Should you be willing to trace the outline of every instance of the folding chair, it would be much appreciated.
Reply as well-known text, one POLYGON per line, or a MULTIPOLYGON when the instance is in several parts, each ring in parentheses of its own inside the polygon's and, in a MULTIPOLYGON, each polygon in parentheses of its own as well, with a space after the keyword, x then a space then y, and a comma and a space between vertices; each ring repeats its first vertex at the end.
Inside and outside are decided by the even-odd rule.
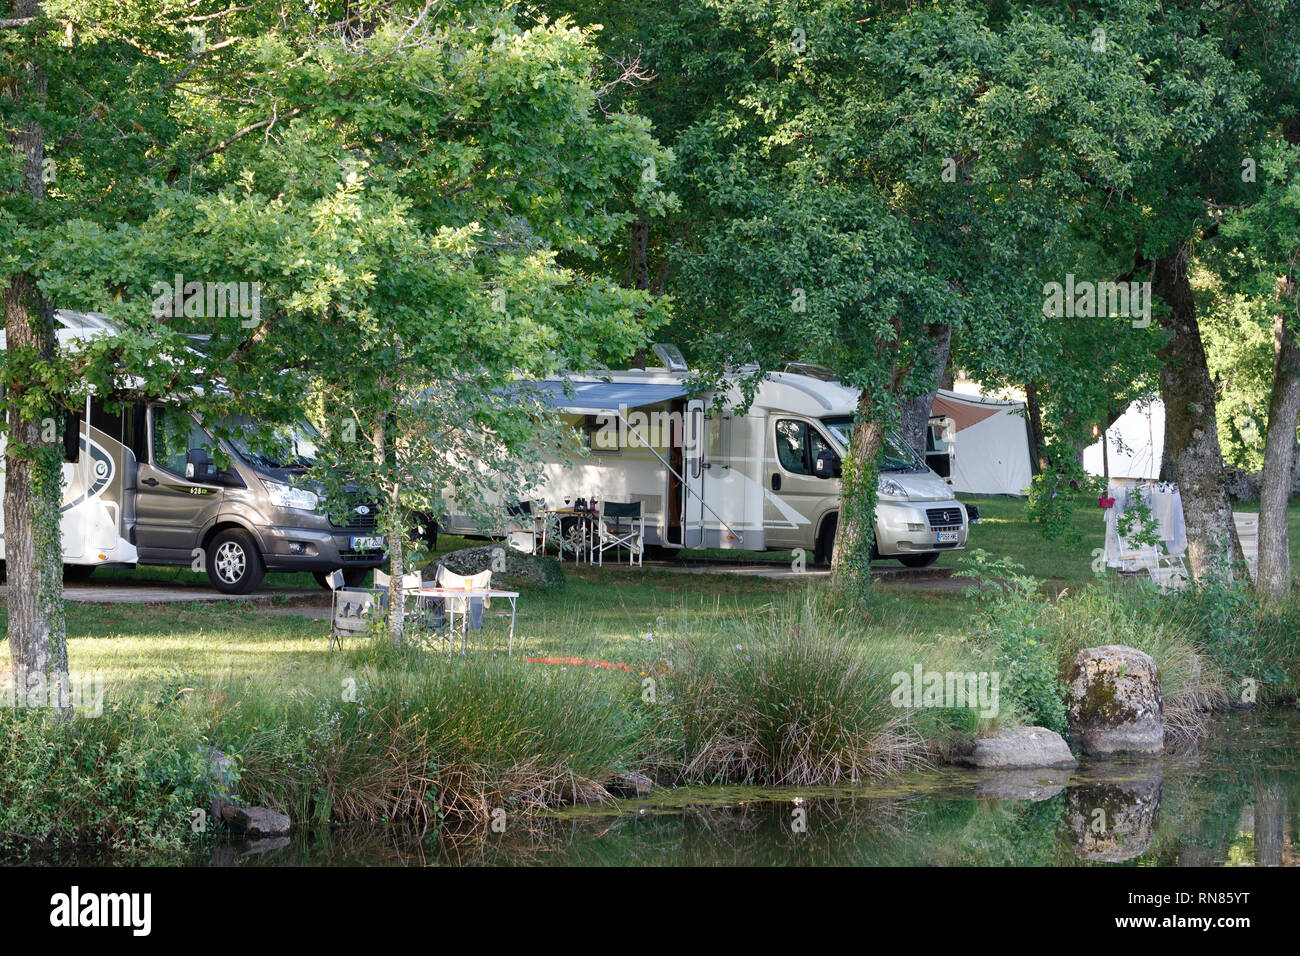
POLYGON ((597 524, 595 545, 598 564, 603 565, 603 553, 609 549, 627 548, 629 552, 629 564, 642 565, 644 546, 644 521, 641 502, 624 503, 605 501, 601 503, 601 512, 597 524))
MULTIPOLYGON (((453 625, 448 635, 450 647, 454 647, 455 630, 454 619, 459 616, 463 647, 466 642, 467 630, 481 630, 484 610, 490 606, 490 599, 483 597, 460 597, 449 595, 439 599, 443 604, 442 612, 453 616, 453 625)), ((492 572, 488 570, 471 575, 460 575, 440 565, 436 573, 436 583, 438 587, 452 591, 469 588, 485 590, 490 588, 492 572)))
POLYGON ((1186 567, 1183 555, 1168 555, 1159 545, 1147 545, 1118 553, 1120 571, 1128 573, 1146 573, 1161 591, 1180 589, 1186 585, 1190 577, 1186 567))
POLYGON ((336 644, 341 650, 344 634, 365 633, 375 616, 382 617, 387 608, 387 591, 377 588, 357 588, 344 586, 344 576, 341 569, 336 569, 326 577, 332 593, 331 629, 329 651, 331 656, 336 644))
POLYGON ((506 543, 509 548, 528 554, 536 554, 539 549, 539 536, 530 501, 522 501, 507 508, 507 516, 506 543))

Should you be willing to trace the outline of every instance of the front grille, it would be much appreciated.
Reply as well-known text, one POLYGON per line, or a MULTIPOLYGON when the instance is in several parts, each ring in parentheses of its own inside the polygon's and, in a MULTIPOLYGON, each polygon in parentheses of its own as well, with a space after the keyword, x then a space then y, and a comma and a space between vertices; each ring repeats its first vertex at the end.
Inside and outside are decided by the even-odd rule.
POLYGON ((330 518, 331 527, 349 530, 373 530, 377 524, 377 513, 373 506, 361 505, 368 508, 368 514, 359 514, 354 510, 349 510, 344 523, 338 523, 332 515, 330 518))
POLYGON ((931 529, 949 529, 960 528, 963 523, 963 509, 959 506, 952 506, 945 508, 931 508, 926 511, 927 520, 931 529))

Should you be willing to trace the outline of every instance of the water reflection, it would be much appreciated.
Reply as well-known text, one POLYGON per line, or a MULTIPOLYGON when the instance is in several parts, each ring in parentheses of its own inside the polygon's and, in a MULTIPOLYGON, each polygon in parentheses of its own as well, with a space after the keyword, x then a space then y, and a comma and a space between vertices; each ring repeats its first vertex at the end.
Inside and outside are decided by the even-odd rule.
POLYGON ((212 850, 207 862, 224 866, 299 865, 1060 865, 1297 865, 1300 800, 1300 718, 1247 715, 1221 721, 1199 755, 1147 760, 1089 761, 1074 771, 986 772, 945 769, 848 791, 750 792, 738 787, 669 792, 648 801, 623 803, 616 809, 564 811, 529 825, 509 820, 504 834, 470 828, 421 837, 397 827, 357 827, 301 832, 275 844, 225 844, 212 850))

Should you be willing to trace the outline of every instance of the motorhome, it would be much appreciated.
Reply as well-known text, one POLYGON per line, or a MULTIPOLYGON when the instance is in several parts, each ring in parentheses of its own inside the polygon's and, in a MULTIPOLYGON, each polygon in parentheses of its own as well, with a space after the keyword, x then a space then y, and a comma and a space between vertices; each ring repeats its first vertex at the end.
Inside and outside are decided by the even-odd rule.
MULTIPOLYGON (((247 593, 257 589, 266 571, 309 571, 322 581, 327 573, 340 568, 351 585, 384 561, 384 543, 376 528, 376 514, 368 505, 358 503, 341 525, 326 514, 317 495, 294 482, 314 463, 316 433, 308 422, 278 427, 271 447, 239 437, 254 433, 251 421, 226 421, 220 431, 234 437, 219 439, 179 399, 152 401, 135 399, 118 405, 93 396, 63 422, 64 453, 61 534, 66 577, 86 577, 97 567, 130 567, 139 564, 204 568, 213 586, 224 593, 247 593)), ((103 318, 80 313, 57 313, 61 342, 108 331, 103 318)), ((0 514, 0 561, 4 555, 3 518, 0 514)))
MULTIPOLYGON (((739 379, 729 379, 722 392, 690 392, 688 367, 675 347, 656 346, 664 367, 577 376, 535 383, 532 390, 581 432, 590 455, 573 461, 550 461, 537 496, 550 508, 560 508, 579 499, 641 503, 647 546, 664 549, 805 550, 819 562, 829 561, 840 511, 840 459, 847 454, 859 393, 822 375, 793 371, 772 372, 763 377, 753 401, 743 413, 739 379)), ((965 547, 969 529, 967 509, 953 497, 952 488, 897 436, 889 435, 883 451, 876 518, 876 555, 916 567, 932 564, 943 552, 965 547)), ((446 530, 467 535, 479 532, 471 517, 452 511, 446 530)))

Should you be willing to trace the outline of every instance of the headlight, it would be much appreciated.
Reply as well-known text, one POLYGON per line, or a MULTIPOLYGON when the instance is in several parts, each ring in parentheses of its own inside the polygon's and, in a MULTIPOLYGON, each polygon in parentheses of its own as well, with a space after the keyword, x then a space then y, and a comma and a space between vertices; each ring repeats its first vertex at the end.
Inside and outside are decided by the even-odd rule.
POLYGON ((878 492, 879 496, 889 498, 896 498, 905 499, 909 495, 899 482, 891 478, 880 476, 878 486, 878 492))
POLYGON ((281 483, 263 480, 264 485, 273 504, 280 508, 314 511, 319 503, 319 497, 313 492, 281 483))

